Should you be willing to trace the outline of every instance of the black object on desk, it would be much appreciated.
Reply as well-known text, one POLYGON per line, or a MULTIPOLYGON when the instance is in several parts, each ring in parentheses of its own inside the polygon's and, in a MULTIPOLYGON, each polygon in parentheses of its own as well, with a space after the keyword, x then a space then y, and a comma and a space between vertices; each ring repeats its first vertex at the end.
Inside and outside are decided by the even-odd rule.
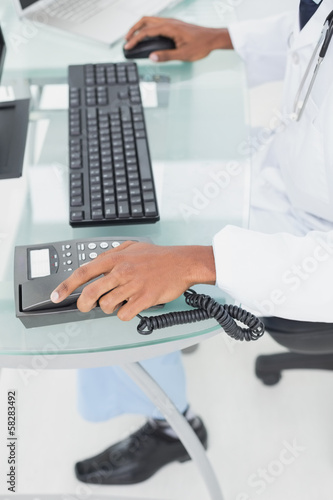
POLYGON ((68 78, 69 84, 69 164, 70 186, 70 224, 74 227, 101 225, 153 223, 159 220, 159 216, 145 123, 136 64, 132 63, 103 64, 70 66, 68 78))
MULTIPOLYGON (((26 140, 29 118, 29 99, 20 99, 22 100, 10 101, 0 103, 0 179, 16 178, 22 175, 23 162, 26 140)), ((6 52, 6 47, 4 38, 0 26, 0 80, 1 78, 6 52)))
POLYGON ((14 270, 14 282, 16 315, 27 328, 45 326, 95 318, 108 317, 98 306, 90 313, 81 313, 76 306, 76 302, 83 289, 83 285, 74 291, 69 297, 60 303, 53 303, 50 299, 51 292, 77 268, 91 262, 104 251, 115 248, 125 241, 150 241, 146 238, 138 237, 133 238, 117 237, 112 237, 69 240, 40 244, 15 247, 14 270))
POLYGON ((29 117, 29 99, 21 99, 23 100, 9 101, 0 103, 0 179, 16 178, 22 176, 22 171, 25 148, 29 117))
POLYGON ((171 38, 162 36, 157 36, 155 37, 147 37, 143 40, 135 45, 132 49, 127 49, 123 48, 124 56, 128 59, 135 59, 148 58, 151 53, 156 51, 176 49, 175 41, 171 38))

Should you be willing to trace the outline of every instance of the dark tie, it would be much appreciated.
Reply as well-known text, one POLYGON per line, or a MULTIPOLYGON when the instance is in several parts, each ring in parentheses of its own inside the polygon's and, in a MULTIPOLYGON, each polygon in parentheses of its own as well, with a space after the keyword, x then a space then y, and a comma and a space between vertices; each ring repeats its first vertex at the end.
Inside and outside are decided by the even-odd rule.
POLYGON ((304 29, 303 28, 307 23, 316 11, 318 8, 321 2, 319 2, 319 4, 315 3, 314 0, 301 0, 300 5, 299 13, 300 19, 300 29, 304 29))

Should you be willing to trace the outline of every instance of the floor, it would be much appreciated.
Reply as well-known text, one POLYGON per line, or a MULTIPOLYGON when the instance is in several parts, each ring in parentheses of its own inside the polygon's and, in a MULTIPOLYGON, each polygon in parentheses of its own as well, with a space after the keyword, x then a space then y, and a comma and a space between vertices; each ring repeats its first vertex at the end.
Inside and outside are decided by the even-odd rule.
MULTIPOLYGON (((183 356, 188 378, 188 392, 193 410, 202 416, 209 431, 210 441, 208 455, 217 475, 226 500, 332 500, 333 482, 333 403, 328 396, 333 392, 333 376, 328 372, 295 371, 284 374, 280 383, 273 387, 265 387, 254 375, 254 365, 257 354, 276 352, 281 350, 268 335, 256 343, 246 345, 230 341, 222 333, 201 344, 195 353, 183 356)), ((3 370, 1 374, 0 395, 0 498, 8 497, 6 479, 8 450, 5 445, 7 404, 7 392, 14 389, 17 394, 18 463, 17 494, 62 494, 64 499, 88 499, 93 496, 121 500, 137 499, 172 500, 180 499, 203 500, 209 496, 193 463, 168 465, 149 480, 139 485, 124 487, 93 487, 79 483, 73 473, 73 463, 94 454, 127 435, 142 423, 142 417, 125 416, 100 424, 95 424, 83 421, 76 412, 76 371, 50 371, 30 372, 3 370)), ((271 109, 279 99, 280 85, 274 85, 252 91, 251 96, 253 122, 256 126, 265 123, 270 103, 271 109)), ((263 0, 244 0, 239 7, 241 18, 249 17, 254 10, 259 13, 278 10, 285 3, 280 0, 268 3, 263 0)))
MULTIPOLYGON (((333 378, 331 373, 300 371, 286 373, 276 387, 266 387, 254 376, 254 364, 256 356, 261 353, 279 352, 280 348, 267 336, 253 344, 236 344, 221 333, 201 344, 197 352, 184 356, 188 380, 189 397, 193 409, 202 416, 209 431, 210 441, 208 455, 217 475, 226 500, 331 500, 333 485, 333 425, 333 403, 328 396, 333 392, 333 378)), ((7 391, 15 389, 17 394, 18 464, 17 492, 21 494, 63 494, 65 499, 88 499, 94 495, 120 500, 131 499, 178 500, 182 499, 203 500, 209 497, 193 463, 168 465, 149 480, 138 485, 123 487, 93 487, 76 482, 73 472, 73 464, 77 461, 97 453, 134 430, 142 421, 141 417, 125 416, 100 424, 87 423, 79 417, 76 410, 75 371, 61 371, 21 372, 5 370, 1 373, 0 396, 0 471, 7 471, 7 450, 4 444, 7 391)), ((0 474, 0 499, 7 493, 4 474, 0 474)))

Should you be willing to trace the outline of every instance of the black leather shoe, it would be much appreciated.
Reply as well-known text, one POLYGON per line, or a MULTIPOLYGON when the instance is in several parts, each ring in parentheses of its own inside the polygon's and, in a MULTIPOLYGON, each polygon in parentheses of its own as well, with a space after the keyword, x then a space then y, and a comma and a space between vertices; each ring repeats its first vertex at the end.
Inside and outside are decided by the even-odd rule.
MULTIPOLYGON (((75 464, 76 477, 81 481, 88 483, 111 485, 122 485, 139 483, 149 478, 163 466, 173 461, 184 462, 191 459, 180 440, 172 437, 165 433, 160 426, 153 421, 149 421, 145 425, 125 439, 113 445, 98 455, 75 464)), ((195 417, 189 422, 206 450, 207 447, 207 431, 200 417, 195 417)))

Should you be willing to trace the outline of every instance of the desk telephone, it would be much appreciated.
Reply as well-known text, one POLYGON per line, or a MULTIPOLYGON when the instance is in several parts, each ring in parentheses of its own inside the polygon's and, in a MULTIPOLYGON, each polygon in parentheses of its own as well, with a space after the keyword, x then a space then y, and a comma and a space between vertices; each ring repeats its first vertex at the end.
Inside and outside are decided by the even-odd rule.
POLYGON ((93 260, 101 253, 109 249, 113 248, 130 239, 138 241, 149 241, 143 238, 105 237, 107 238, 98 238, 69 240, 36 245, 20 246, 15 248, 14 282, 15 290, 16 315, 27 328, 63 323, 85 319, 107 317, 100 308, 96 308, 90 313, 81 313, 76 306, 76 302, 84 286, 80 287, 61 303, 55 304, 50 299, 50 294, 73 270, 93 260))
MULTIPOLYGON (((145 238, 138 238, 110 237, 108 238, 78 239, 39 245, 21 246, 15 248, 15 263, 14 276, 16 315, 27 328, 49 325, 94 318, 108 317, 98 306, 89 313, 81 313, 76 306, 76 302, 83 289, 82 285, 61 303, 55 304, 50 300, 50 294, 73 270, 93 260, 101 253, 131 239, 133 241, 150 241, 145 238)), ((194 308, 192 310, 163 314, 158 316, 144 317, 139 314, 140 322, 137 328, 138 333, 145 335, 151 334, 154 330, 214 318, 229 336, 237 340, 256 340, 264 334, 264 325, 257 317, 235 305, 221 305, 208 295, 197 293, 190 289, 184 293, 186 303, 194 308), (243 328, 237 324, 235 319, 244 324, 248 328, 243 328)))

